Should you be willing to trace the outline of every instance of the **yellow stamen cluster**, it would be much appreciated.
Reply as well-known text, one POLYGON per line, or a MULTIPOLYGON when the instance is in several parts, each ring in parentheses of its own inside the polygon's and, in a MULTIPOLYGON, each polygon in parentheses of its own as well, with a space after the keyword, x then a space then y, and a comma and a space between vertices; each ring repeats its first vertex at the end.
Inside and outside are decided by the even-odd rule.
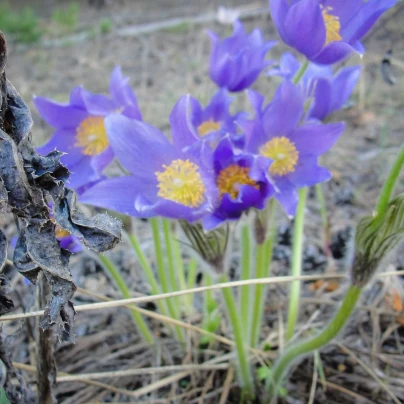
POLYGON ((217 122, 211 119, 211 120, 206 121, 199 125, 197 129, 199 135, 203 137, 211 133, 219 130, 221 126, 220 122, 217 122))
POLYGON ((203 182, 197 165, 188 160, 176 159, 169 165, 163 165, 163 172, 155 172, 158 182, 157 186, 159 190, 157 195, 163 198, 176 202, 189 207, 195 208, 201 205, 204 201, 204 197, 206 189, 203 182))
POLYGON ((82 121, 77 130, 76 141, 75 146, 83 148, 83 154, 92 156, 97 155, 103 152, 107 148, 109 143, 108 140, 103 117, 94 116, 90 116, 82 121))
POLYGON ((257 189, 259 189, 258 183, 249 177, 249 168, 245 167, 241 167, 238 165, 234 164, 227 167, 221 171, 217 178, 217 186, 220 192, 220 196, 223 197, 227 192, 233 200, 238 197, 239 191, 241 185, 248 185, 252 186, 257 189))
POLYGON ((277 175, 282 176, 294 171, 298 160, 299 154, 293 142, 291 142, 288 138, 284 137, 275 137, 263 145, 259 150, 260 154, 264 156, 273 160, 269 170, 272 175, 277 175))
POLYGON ((63 229, 58 226, 56 228, 56 238, 59 239, 61 239, 70 236, 70 233, 67 231, 63 229))
POLYGON ((342 39, 340 32, 341 28, 340 24, 339 17, 334 15, 330 13, 332 11, 332 7, 322 7, 322 13, 326 29, 326 37, 325 46, 332 42, 339 41, 342 39))

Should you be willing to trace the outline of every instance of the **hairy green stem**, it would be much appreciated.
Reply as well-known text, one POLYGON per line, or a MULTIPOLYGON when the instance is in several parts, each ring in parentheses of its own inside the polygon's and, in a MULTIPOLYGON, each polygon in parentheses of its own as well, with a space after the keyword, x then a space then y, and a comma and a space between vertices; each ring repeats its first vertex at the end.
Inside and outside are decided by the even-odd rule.
MULTIPOLYGON (((104 267, 108 272, 115 282, 121 292, 123 298, 128 299, 132 297, 124 279, 122 277, 119 270, 107 256, 103 255, 98 255, 99 260, 101 261, 104 267)), ((151 344, 155 343, 154 342, 154 338, 147 325, 140 313, 134 310, 131 310, 132 315, 135 322, 137 326, 145 341, 151 344)))
MULTIPOLYGON (((257 246, 256 255, 257 253, 256 269, 255 278, 264 278, 269 276, 269 270, 272 259, 273 246, 276 238, 276 222, 275 218, 276 214, 276 205, 275 200, 270 200, 268 208, 268 233, 267 238, 263 244, 257 246)), ((264 308, 266 285, 262 284, 257 284, 255 287, 251 327, 249 344, 253 347, 257 345, 260 333, 264 308)))
POLYGON ((328 217, 326 201, 324 195, 323 186, 322 182, 315 185, 316 197, 320 207, 320 211, 322 222, 324 234, 324 247, 326 255, 329 256, 330 252, 330 229, 328 217))
MULTIPOLYGON (((170 222, 166 219, 162 218, 163 225, 163 229, 164 237, 166 248, 167 259, 169 272, 169 291, 178 291, 178 286, 175 268, 173 248, 172 245, 172 233, 170 227, 170 222)), ((178 310, 179 313, 180 311, 179 297, 173 299, 175 306, 178 310)), ((177 314, 178 317, 178 312, 177 314)))
MULTIPOLYGON (((241 277, 239 278, 242 280, 246 280, 251 279, 251 240, 250 225, 244 225, 241 230, 242 259, 241 277)), ((251 286, 242 286, 240 289, 240 294, 239 309, 245 334, 246 340, 248 337, 248 333, 250 329, 250 292, 251 286)))
MULTIPOLYGON (((258 334, 260 330, 258 329, 259 319, 259 309, 260 303, 262 299, 263 285, 256 284, 254 290, 254 297, 250 335, 249 344, 254 347, 256 344, 258 338, 258 334)), ((265 277, 265 255, 266 241, 262 244, 258 244, 256 247, 256 261, 255 278, 259 279, 265 277)))
MULTIPOLYGON (((204 315, 206 319, 207 319, 210 313, 210 303, 213 298, 213 295, 212 290, 208 290, 205 292, 204 299, 204 315)), ((212 284, 212 279, 210 275, 211 274, 205 273, 204 276, 204 286, 211 286, 212 284)))
MULTIPOLYGON (((150 286, 152 294, 156 295, 161 293, 161 291, 154 274, 152 269, 145 255, 144 254, 136 237, 134 234, 128 234, 129 240, 138 258, 140 265, 142 268, 148 282, 150 286)), ((161 314, 167 315, 166 302, 160 301, 156 301, 157 305, 161 314)))
POLYGON ((386 180, 380 193, 379 199, 376 208, 376 214, 382 217, 389 203, 397 180, 404 164, 404 145, 400 151, 391 169, 388 177, 386 180))
POLYGON ((295 84, 299 84, 298 83, 301 79, 306 71, 309 65, 309 61, 307 60, 305 60, 300 67, 293 78, 292 82, 295 84))
MULTIPOLYGON (((238 360, 239 375, 242 388, 243 388, 247 395, 251 396, 253 393, 253 383, 248 360, 247 351, 244 344, 243 332, 239 315, 232 290, 231 288, 222 288, 222 292, 227 309, 230 321, 232 326, 236 348, 238 360)), ((226 275, 221 276, 221 282, 228 282, 226 275)))
POLYGON ((315 185, 316 197, 320 207, 320 212, 322 220, 322 223, 325 231, 327 231, 328 225, 328 219, 327 208, 324 195, 322 183, 319 183, 315 185))
MULTIPOLYGON (((308 189, 302 187, 299 191, 299 201, 295 218, 294 224, 292 260, 291 276, 300 276, 301 274, 303 250, 303 240, 304 218, 305 208, 308 189)), ((291 282, 290 289, 288 315, 288 319, 286 335, 286 339, 289 340, 293 335, 298 315, 300 296, 300 281, 296 280, 291 282)))
POLYGON ((349 317, 353 311, 356 304, 363 289, 355 286, 350 286, 339 309, 328 326, 316 336, 305 341, 291 345, 285 350, 272 369, 270 377, 267 380, 267 390, 269 391, 270 399, 276 396, 284 375, 291 363, 296 359, 305 354, 309 353, 322 347, 332 340, 341 330, 346 323, 349 317))
MULTIPOLYGON (((292 265, 291 276, 299 276, 301 273, 303 245, 304 212, 307 193, 307 188, 303 188, 299 190, 299 202, 295 218, 293 240, 292 265)), ((290 293, 288 313, 288 321, 286 335, 286 339, 289 340, 293 335, 297 320, 300 296, 300 281, 292 281, 290 288, 290 293)), ((309 66, 309 61, 305 60, 302 64, 292 80, 294 84, 298 84, 309 66)))
MULTIPOLYGON (((166 273, 164 262, 163 252, 162 245, 160 237, 159 220, 158 218, 151 218, 150 221, 152 227, 152 231, 155 250, 156 261, 157 267, 157 271, 161 285, 163 293, 167 293, 171 291, 170 290, 166 273)), ((171 317, 175 319, 179 319, 178 306, 176 307, 172 298, 168 298, 167 301, 168 311, 171 317)), ((183 331, 179 326, 175 326, 175 331, 179 342, 184 342, 184 338, 183 331)))
MULTIPOLYGON (((197 261, 195 258, 191 258, 189 263, 188 266, 188 275, 187 279, 188 289, 192 289, 195 288, 197 271, 197 261)), ((194 293, 189 293, 191 294, 188 294, 190 301, 193 307, 194 297, 194 293)))
MULTIPOLYGON (((187 287, 184 269, 184 265, 180 247, 178 242, 174 237, 172 240, 172 246, 174 254, 175 263, 177 271, 178 282, 180 290, 185 290, 187 287)), ((194 310, 192 297, 189 295, 183 295, 180 299, 183 305, 184 309, 186 313, 192 313, 194 310)))

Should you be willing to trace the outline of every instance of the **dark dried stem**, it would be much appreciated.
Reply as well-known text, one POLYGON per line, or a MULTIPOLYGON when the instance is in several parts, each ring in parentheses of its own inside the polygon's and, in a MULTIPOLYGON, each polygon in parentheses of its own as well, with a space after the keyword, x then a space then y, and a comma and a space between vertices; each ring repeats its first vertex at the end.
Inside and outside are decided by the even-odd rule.
MULTIPOLYGON (((38 330, 36 343, 37 347, 37 373, 38 395, 38 402, 41 404, 53 404, 57 402, 53 392, 53 389, 56 383, 56 362, 54 356, 54 339, 52 329, 42 329, 38 318, 37 325, 38 330)), ((38 277, 36 300, 38 309, 42 308, 46 306, 46 297, 49 293, 49 286, 43 273, 41 272, 38 277)))

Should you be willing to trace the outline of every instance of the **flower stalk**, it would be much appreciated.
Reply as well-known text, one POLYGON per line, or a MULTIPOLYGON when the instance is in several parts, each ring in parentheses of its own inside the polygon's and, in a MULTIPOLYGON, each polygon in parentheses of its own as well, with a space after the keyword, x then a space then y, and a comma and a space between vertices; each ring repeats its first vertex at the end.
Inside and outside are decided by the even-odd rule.
MULTIPOLYGON (((222 293, 232 327, 236 346, 239 374, 241 385, 247 395, 251 396, 253 392, 253 383, 246 349, 244 342, 242 326, 232 290, 229 288, 223 288, 222 293)), ((222 275, 220 280, 223 283, 228 281, 226 275, 222 275)))
MULTIPOLYGON (((167 293, 170 292, 168 281, 166 274, 166 269, 164 263, 163 251, 160 236, 160 229, 159 222, 158 218, 151 218, 150 220, 152 228, 153 238, 155 249, 156 261, 157 267, 157 271, 161 285, 163 293, 167 293)), ((168 311, 171 317, 175 319, 179 319, 179 308, 172 299, 167 299, 168 311)), ((175 326, 175 332, 179 342, 182 343, 186 340, 184 340, 183 330, 179 326, 175 326)))
MULTIPOLYGON (((242 227, 241 232, 241 243, 242 259, 241 264, 242 266, 240 280, 247 280, 251 278, 251 237, 250 228, 248 224, 242 227)), ((240 292, 239 309, 241 314, 241 318, 244 325, 245 338, 248 339, 248 333, 250 329, 250 294, 251 286, 244 286, 240 288, 240 292)))
MULTIPOLYGON (((273 246, 276 238, 276 204, 274 200, 270 200, 268 206, 268 221, 269 231, 263 244, 258 244, 256 252, 257 259, 256 262, 256 272, 255 277, 260 278, 269 277, 269 270, 272 259, 273 246)), ((261 329, 265 298, 266 285, 262 284, 255 285, 254 300, 250 338, 249 342, 252 347, 257 345, 261 329)))
MULTIPOLYGON (((141 248, 141 247, 134 233, 128 235, 129 240, 134 250, 139 261, 140 265, 143 270, 151 289, 151 292, 155 295, 161 293, 161 291, 154 274, 152 269, 141 248)), ((159 310, 163 315, 167 315, 167 309, 165 305, 165 302, 161 301, 157 301, 157 303, 159 310)))
MULTIPOLYGON (((171 241, 174 255, 175 264, 176 272, 178 279, 178 284, 181 291, 187 289, 187 285, 185 275, 183 258, 181 252, 178 240, 173 237, 171 241)), ((183 305, 184 309, 186 313, 191 313, 194 311, 193 304, 193 300, 191 295, 183 295, 180 300, 183 305)))
POLYGON ((384 184, 379 196, 379 199, 376 208, 376 214, 381 218, 386 210, 390 200, 397 180, 404 164, 404 145, 400 151, 391 169, 388 177, 384 184))
MULTIPOLYGON (((175 268, 174 258, 174 254, 172 240, 172 233, 170 227, 170 222, 166 219, 162 219, 163 227, 164 238, 166 249, 165 249, 167 256, 167 260, 169 272, 169 287, 170 291, 178 291, 178 285, 176 273, 175 268)), ((175 297, 174 301, 177 308, 180 309, 179 299, 175 297)))
MULTIPOLYGON (((291 275, 294 276, 300 276, 302 267, 303 243, 304 217, 306 200, 308 189, 306 188, 299 189, 299 202, 295 218, 293 240, 292 262, 291 275)), ((287 340, 291 339, 293 335, 297 321, 300 297, 300 281, 293 281, 290 286, 290 294, 289 301, 288 318, 286 336, 287 340)))

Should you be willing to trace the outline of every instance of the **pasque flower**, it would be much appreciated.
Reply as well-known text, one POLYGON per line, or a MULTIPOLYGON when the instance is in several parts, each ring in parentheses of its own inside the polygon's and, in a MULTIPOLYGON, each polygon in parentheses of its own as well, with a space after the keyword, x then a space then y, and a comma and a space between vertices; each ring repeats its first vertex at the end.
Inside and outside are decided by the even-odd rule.
MULTIPOLYGON (((304 96, 310 100, 310 106, 306 114, 306 119, 314 119, 323 120, 332 113, 342 108, 349 98, 361 74, 361 66, 353 66, 342 68, 335 76, 331 67, 327 65, 321 65, 310 63, 299 83, 303 91, 304 96)), ((291 53, 287 52, 282 55, 280 60, 279 67, 270 70, 269 75, 278 75, 291 81, 299 69, 301 64, 291 53)))
POLYGON ((288 214, 294 215, 298 200, 296 190, 302 187, 311 186, 317 183, 325 181, 331 178, 331 173, 325 168, 318 165, 318 157, 330 149, 342 133, 345 127, 344 123, 322 124, 317 122, 313 123, 300 124, 304 113, 304 98, 299 87, 285 80, 278 88, 272 101, 263 109, 263 97, 256 93, 250 94, 253 106, 256 110, 256 118, 252 121, 243 121, 239 123, 246 135, 246 150, 251 153, 255 153, 267 159, 269 163, 269 168, 266 172, 269 180, 274 186, 275 196, 281 203, 288 214))
POLYGON ((298 51, 311 61, 322 64, 332 64, 342 60, 353 52, 363 53, 364 49, 360 41, 372 27, 381 15, 395 4, 397 0, 291 0, 270 0, 270 9, 273 21, 279 34, 284 42, 298 51))
POLYGON ((234 121, 246 115, 243 111, 233 115, 230 114, 229 110, 232 98, 226 89, 219 89, 205 108, 202 107, 198 100, 189 95, 185 95, 180 98, 174 107, 170 116, 170 121, 173 132, 182 133, 182 136, 177 136, 173 138, 176 148, 185 150, 193 146, 199 147, 201 143, 206 141, 210 146, 215 146, 222 137, 228 133, 235 137, 238 132, 238 128, 234 121))
POLYGON ((234 32, 231 36, 222 40, 214 32, 209 32, 212 44, 212 49, 210 57, 210 78, 220 87, 226 88, 230 91, 234 92, 241 91, 251 86, 255 81, 263 69, 272 63, 272 62, 265 59, 268 50, 275 45, 275 41, 265 42, 259 29, 254 29, 248 36, 241 22, 237 20, 234 24, 234 32))
POLYGON ((50 140, 43 146, 37 149, 41 154, 45 154, 56 149, 66 153, 61 160, 71 171, 70 186, 75 189, 88 183, 99 179, 102 171, 113 159, 113 153, 108 140, 104 122, 104 117, 116 111, 134 119, 142 119, 136 98, 128 83, 128 79, 123 77, 120 67, 116 67, 111 75, 109 88, 111 96, 106 96, 98 94, 93 94, 81 87, 75 88, 71 93, 69 103, 61 104, 42 97, 35 97, 34 102, 42 118, 56 130, 50 140))
POLYGON ((215 150, 213 156, 213 163, 216 185, 219 192, 219 202, 213 213, 205 218, 203 222, 205 230, 210 230, 216 227, 226 220, 235 220, 240 218, 243 212, 247 212, 249 208, 264 209, 267 198, 271 196, 272 188, 267 178, 265 171, 269 169, 270 161, 258 155, 247 153, 237 148, 231 140, 230 136, 226 136, 220 141, 215 150))
POLYGON ((114 210, 128 215, 144 217, 159 216, 186 220, 190 222, 200 219, 214 208, 216 192, 211 167, 211 152, 209 148, 198 150, 198 156, 183 151, 174 145, 181 143, 177 138, 183 134, 174 129, 172 133, 174 144, 170 143, 166 136, 156 128, 140 121, 130 119, 121 115, 112 115, 107 117, 105 121, 106 129, 112 150, 120 163, 131 175, 106 179, 91 187, 80 196, 80 201, 89 204, 114 210))
POLYGON ((77 253, 83 250, 83 248, 78 238, 64 230, 60 229, 56 232, 56 237, 59 241, 61 248, 68 250, 73 253, 77 253))

